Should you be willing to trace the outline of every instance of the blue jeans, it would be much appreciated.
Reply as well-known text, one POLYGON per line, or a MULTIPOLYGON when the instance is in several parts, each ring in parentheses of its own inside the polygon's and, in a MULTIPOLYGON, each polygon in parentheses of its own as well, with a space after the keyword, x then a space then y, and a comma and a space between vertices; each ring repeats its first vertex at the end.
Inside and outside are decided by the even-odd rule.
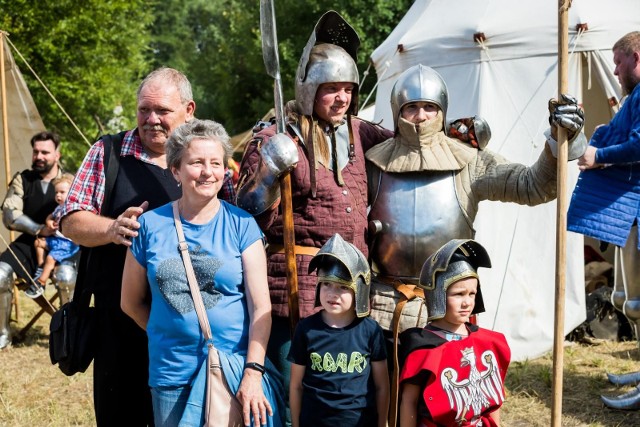
POLYGON ((151 387, 151 392, 155 427, 177 427, 183 415, 188 397, 192 386, 186 385, 184 386, 151 387))

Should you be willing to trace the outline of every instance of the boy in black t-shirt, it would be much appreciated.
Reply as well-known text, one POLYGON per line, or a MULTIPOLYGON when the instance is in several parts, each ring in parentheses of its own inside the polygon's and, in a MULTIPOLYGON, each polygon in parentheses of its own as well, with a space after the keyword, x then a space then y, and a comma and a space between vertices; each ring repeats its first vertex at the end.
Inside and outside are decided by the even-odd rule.
POLYGON ((291 418, 293 427, 339 426, 352 427, 386 427, 389 404, 389 385, 384 338, 380 326, 373 320, 367 317, 369 313, 370 270, 366 258, 355 246, 344 241, 339 234, 335 234, 320 250, 309 264, 309 273, 317 269, 316 305, 321 305, 323 310, 302 320, 296 330, 288 357, 291 364, 290 397, 291 418))

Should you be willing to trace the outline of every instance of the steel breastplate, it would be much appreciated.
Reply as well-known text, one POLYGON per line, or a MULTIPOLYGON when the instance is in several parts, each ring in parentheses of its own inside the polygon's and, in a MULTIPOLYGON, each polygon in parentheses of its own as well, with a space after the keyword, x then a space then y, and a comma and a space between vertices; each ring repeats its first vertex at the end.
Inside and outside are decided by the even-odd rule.
POLYGON ((374 272, 387 277, 399 279, 407 283, 417 283, 424 260, 452 238, 473 238, 474 230, 467 220, 457 200, 455 185, 454 172, 420 172, 405 173, 381 173, 377 195, 372 205, 369 215, 370 221, 379 221, 370 254, 372 259, 374 272))

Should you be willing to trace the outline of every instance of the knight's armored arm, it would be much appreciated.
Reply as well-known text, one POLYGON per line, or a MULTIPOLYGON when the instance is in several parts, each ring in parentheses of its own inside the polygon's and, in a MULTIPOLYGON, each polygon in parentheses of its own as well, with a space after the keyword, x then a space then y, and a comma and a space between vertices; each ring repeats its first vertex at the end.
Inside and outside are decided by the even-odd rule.
POLYGON ((31 235, 35 235, 43 228, 43 224, 39 224, 35 222, 23 212, 24 204, 24 193, 22 177, 19 173, 14 176, 11 182, 5 198, 2 204, 2 217, 5 227, 11 230, 27 233, 31 235))
POLYGON ((553 200, 556 196, 557 184, 556 178, 557 172, 556 160, 553 156, 549 148, 545 147, 536 162, 530 166, 511 162, 498 154, 487 150, 478 152, 478 156, 472 167, 468 179, 471 184, 471 193, 475 201, 487 200, 518 203, 524 205, 533 206, 553 200))
POLYGON ((298 161, 298 152, 296 144, 290 137, 281 133, 275 135, 256 147, 256 153, 248 153, 244 155, 258 155, 257 166, 253 172, 248 172, 241 179, 237 193, 236 205, 255 216, 265 212, 277 202, 280 196, 279 178, 285 173, 293 169, 298 161))
POLYGON ((545 134, 548 143, 554 156, 557 157, 557 130, 558 126, 565 128, 568 132, 569 148, 568 160, 574 160, 582 156, 588 146, 588 142, 582 130, 584 123, 584 111, 579 105, 576 98, 567 94, 562 94, 560 100, 552 99, 548 102, 550 129, 545 134))

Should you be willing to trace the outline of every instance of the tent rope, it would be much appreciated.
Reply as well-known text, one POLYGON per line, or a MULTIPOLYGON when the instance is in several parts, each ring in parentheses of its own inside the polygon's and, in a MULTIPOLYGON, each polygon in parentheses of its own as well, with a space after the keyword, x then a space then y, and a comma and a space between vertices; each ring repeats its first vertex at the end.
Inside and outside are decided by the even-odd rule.
POLYGON ((48 88, 36 73, 20 52, 11 41, 7 36, 5 39, 18 55, 26 65, 36 79, 41 85, 67 118, 75 129, 83 139, 89 147, 92 145, 73 120, 68 114, 48 88))
MULTIPOLYGON (((385 60, 385 67, 383 71, 378 77, 377 81, 360 108, 358 109, 362 110, 365 108, 368 103, 369 100, 378 87, 378 85, 382 78, 386 73, 389 69, 391 65, 391 61, 387 60, 386 62, 385 60)), ((371 66, 371 62, 370 62, 368 67, 364 74, 365 74, 365 78, 368 73, 371 66)), ((363 81, 364 83, 364 78, 363 81)))
MULTIPOLYGON (((517 215, 511 235, 511 239, 509 243, 509 249, 507 258, 505 271, 501 281, 500 289, 498 295, 498 301, 496 307, 500 307, 501 300, 504 293, 504 288, 511 255, 513 247, 515 241, 516 231, 518 227, 520 215, 517 215)), ((584 32, 584 29, 580 28, 571 43, 572 45, 569 54, 570 58, 574 54, 579 41, 584 32)), ((496 309, 492 323, 492 329, 495 329, 499 312, 499 309, 496 309)), ((542 119, 538 129, 539 134, 542 125, 547 123, 546 117, 542 119)), ((490 58, 488 54, 488 48, 487 51, 487 56, 490 58)), ((481 42, 479 43, 482 45, 485 43, 481 42)), ((555 96, 554 93, 551 98, 555 96)))
MULTIPOLYGON (((534 136, 529 128, 523 118, 522 113, 518 108, 514 100, 510 90, 507 89, 502 83, 508 81, 507 79, 503 78, 498 79, 502 88, 506 93, 508 98, 514 110, 517 113, 519 121, 521 122, 526 130, 532 144, 534 141, 534 136)), ((499 70, 494 66, 494 62, 490 54, 490 50, 483 39, 478 39, 477 41, 485 53, 488 59, 489 64, 493 66, 494 70, 499 74, 499 70)))

